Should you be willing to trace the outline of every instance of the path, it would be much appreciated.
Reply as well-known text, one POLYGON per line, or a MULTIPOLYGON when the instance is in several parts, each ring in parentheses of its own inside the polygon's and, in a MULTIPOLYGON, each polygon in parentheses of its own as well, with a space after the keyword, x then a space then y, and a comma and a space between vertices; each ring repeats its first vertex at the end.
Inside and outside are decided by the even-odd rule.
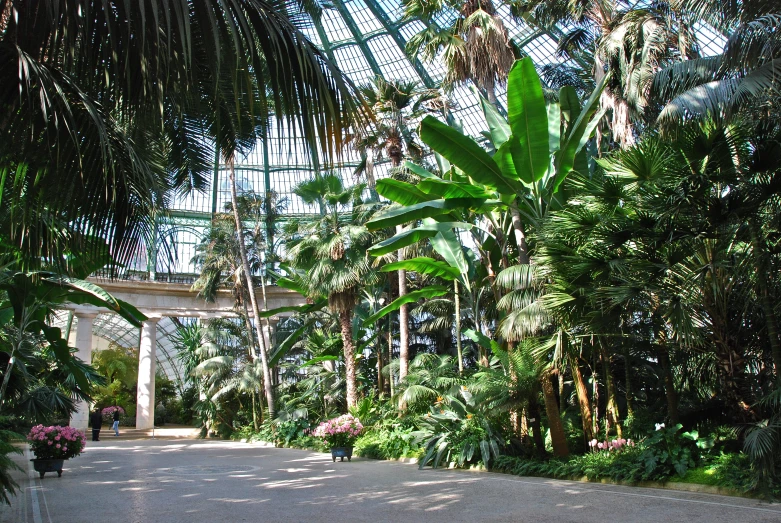
POLYGON ((416 465, 359 459, 333 463, 328 455, 298 450, 267 448, 235 442, 170 439, 113 441, 107 438, 96 444, 90 443, 84 454, 68 462, 61 479, 52 473, 40 481, 32 471, 18 479, 24 490, 12 507, 0 509, 1 523, 65 523, 103 520, 115 522, 315 522, 319 521, 424 522, 599 522, 610 521, 633 522, 781 522, 781 505, 739 498, 651 489, 518 477, 497 474, 441 470, 418 470, 416 465))

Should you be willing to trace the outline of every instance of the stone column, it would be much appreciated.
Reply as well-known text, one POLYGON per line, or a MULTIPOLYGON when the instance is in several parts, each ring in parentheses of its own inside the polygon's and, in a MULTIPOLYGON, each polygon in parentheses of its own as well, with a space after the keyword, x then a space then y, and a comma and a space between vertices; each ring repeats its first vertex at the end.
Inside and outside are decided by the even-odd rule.
POLYGON ((154 421, 155 393, 156 353, 156 333, 157 323, 160 318, 150 318, 142 324, 140 339, 137 396, 136 429, 153 429, 154 421))
MULTIPOLYGON (((86 363, 90 365, 93 346, 93 326, 97 313, 76 312, 75 316, 77 320, 75 345, 77 349, 77 357, 86 363)), ((71 414, 70 422, 70 426, 81 430, 87 430, 88 424, 90 405, 82 400, 77 400, 76 405, 76 412, 71 414)))

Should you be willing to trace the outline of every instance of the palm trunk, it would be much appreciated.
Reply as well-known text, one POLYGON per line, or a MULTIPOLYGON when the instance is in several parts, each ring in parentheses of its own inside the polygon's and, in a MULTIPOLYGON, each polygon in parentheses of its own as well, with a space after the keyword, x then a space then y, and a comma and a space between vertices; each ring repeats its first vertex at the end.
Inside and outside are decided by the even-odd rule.
POLYGON ((532 428, 533 441, 537 451, 537 455, 540 457, 544 457, 546 453, 544 441, 542 434, 541 422, 540 417, 541 415, 537 398, 537 394, 534 394, 529 403, 529 413, 530 417, 529 422, 532 428))
MULTIPOLYGON (((393 359, 392 349, 393 345, 392 328, 392 323, 389 315, 387 339, 388 347, 388 358, 389 364, 393 359)), ((389 373, 388 384, 389 392, 391 399, 395 393, 395 384, 394 382, 395 378, 392 366, 389 369, 389 373)))
MULTIPOLYGON (((518 378, 515 366, 510 358, 508 363, 511 385, 510 396, 511 402, 509 414, 512 432, 523 441, 524 435, 525 422, 523 409, 521 406, 521 400, 517 394, 517 388, 518 378)), ((513 342, 507 342, 508 356, 515 350, 513 342)))
POLYGON ((633 401, 633 394, 631 382, 631 376, 630 357, 629 348, 625 345, 624 350, 625 383, 627 411, 626 416, 627 420, 633 420, 634 416, 633 401))
POLYGON ((749 223, 752 239, 752 245, 754 253, 753 257, 756 269, 757 279, 757 292, 765 320, 767 333, 769 340, 773 362, 775 368, 776 380, 777 386, 781 386, 781 339, 779 335, 778 325, 773 302, 770 293, 767 277, 769 270, 763 241, 760 237, 761 231, 756 221, 752 219, 749 223))
POLYGON ((272 420, 275 416, 275 408, 270 371, 268 361, 268 356, 265 349, 265 342, 262 331, 259 307, 256 298, 246 251, 246 246, 244 241, 243 226, 238 210, 236 185, 235 180, 234 159, 230 158, 228 161, 232 203, 234 217, 236 225, 240 253, 243 271, 251 304, 255 319, 255 328, 258 339, 260 341, 259 345, 264 382, 264 390, 269 411, 269 416, 272 420))
POLYGON ((347 399, 347 407, 351 408, 357 405, 357 383, 355 359, 354 347, 352 337, 352 311, 349 309, 339 310, 339 316, 341 331, 343 342, 343 351, 345 360, 347 399))
POLYGON ((609 434, 609 427, 611 425, 615 427, 618 438, 622 437, 622 428, 619 421, 619 411, 617 406, 616 391, 611 369, 610 358, 603 344, 600 342, 599 344, 605 378, 605 382, 607 394, 606 418, 609 426, 606 428, 606 438, 609 434))
POLYGON ((382 372, 383 366, 383 359, 382 338, 381 331, 377 338, 377 374, 378 372, 377 380, 377 384, 378 396, 382 397, 384 393, 384 380, 382 372))
POLYGON ((587 387, 580 367, 580 359, 576 357, 571 357, 570 361, 570 365, 577 394, 585 440, 590 441, 594 439, 592 413, 587 387))
MULTIPOLYGON (((399 379, 403 380, 408 373, 409 361, 409 321, 408 304, 403 304, 399 310, 399 340, 400 344, 399 351, 399 379)), ((398 293, 399 299, 407 294, 407 285, 406 270, 398 270, 398 293)), ((405 260, 403 251, 399 250, 397 256, 399 262, 405 260)), ((398 234, 403 231, 403 226, 396 226, 396 233, 398 234)))
POLYGON ((550 372, 545 372, 540 379, 544 397, 545 405, 550 431, 554 455, 558 457, 567 457, 569 453, 566 437, 561 419, 550 372))
POLYGON ((459 375, 463 375, 463 361, 461 339, 461 329, 459 285, 457 279, 454 283, 455 311, 455 321, 456 341, 459 375))
POLYGON ((528 249, 522 224, 520 213, 514 203, 510 206, 510 210, 512 218, 512 223, 518 249, 519 264, 530 264, 530 259, 528 253, 528 249))
POLYGON ((662 370, 666 397, 668 410, 668 416, 672 425, 677 424, 679 419, 678 408, 678 396, 675 388, 674 377, 672 373, 669 353, 666 346, 660 344, 658 351, 658 359, 662 370))

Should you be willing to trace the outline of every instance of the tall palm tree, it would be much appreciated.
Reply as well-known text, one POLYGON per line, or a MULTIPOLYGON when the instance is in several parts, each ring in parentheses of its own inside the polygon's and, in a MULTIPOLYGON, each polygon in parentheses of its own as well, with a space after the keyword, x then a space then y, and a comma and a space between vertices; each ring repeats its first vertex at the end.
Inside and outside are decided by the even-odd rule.
POLYGON ((89 237, 94 234, 110 243, 113 255, 122 262, 131 258, 138 243, 153 236, 154 215, 164 208, 171 189, 186 192, 207 187, 213 156, 211 140, 225 153, 227 143, 219 136, 224 128, 236 126, 225 113, 214 126, 216 111, 213 102, 221 91, 231 91, 230 99, 252 99, 242 107, 255 113, 265 126, 271 113, 299 128, 309 143, 331 152, 341 143, 341 131, 355 108, 346 79, 298 30, 300 5, 279 0, 203 0, 144 0, 144 9, 118 2, 45 0, 36 3, 2 0, 0 6, 0 184, 2 191, 2 239, 6 255, 29 264, 35 258, 57 259, 68 250, 97 249, 89 237))
POLYGON ((706 119, 737 116, 744 113, 773 119, 774 114, 771 108, 778 103, 780 93, 777 79, 781 69, 781 37, 778 30, 781 20, 781 9, 777 2, 763 1, 735 3, 705 2, 698 0, 677 0, 671 3, 677 8, 689 10, 694 18, 708 22, 713 29, 729 36, 720 55, 705 57, 672 65, 657 73, 654 79, 655 98, 665 105, 659 117, 659 123, 673 125, 682 119, 706 119))
POLYGON ((419 19, 426 23, 426 28, 409 39, 406 50, 409 55, 416 57, 420 55, 426 61, 443 60, 447 70, 445 83, 451 87, 471 81, 486 94, 491 103, 497 105, 496 88, 506 84, 507 76, 515 58, 506 27, 497 14, 493 0, 469 0, 465 1, 451 0, 438 1, 424 0, 402 0, 406 20, 419 19), (440 27, 436 20, 444 13, 456 15, 449 27, 440 27))
MULTIPOLYGON (((432 111, 447 109, 438 91, 430 89, 422 89, 417 82, 388 80, 376 76, 371 84, 361 85, 358 90, 368 105, 374 122, 365 132, 356 133, 352 141, 363 159, 356 170, 358 176, 365 175, 370 189, 374 191, 375 179, 373 173, 374 161, 387 154, 393 168, 398 168, 405 157, 419 162, 422 158, 424 149, 414 128, 424 115, 432 111)), ((409 306, 405 304, 399 308, 399 380, 407 376, 409 361, 409 306)), ((408 290, 406 270, 398 270, 398 297, 406 296, 408 290)), ((402 262, 405 255, 404 250, 398 250, 397 259, 402 262)), ((397 233, 401 231, 401 227, 397 226, 397 233)))
POLYGON ((306 293, 311 300, 327 296, 329 308, 338 314, 342 338, 346 374, 347 408, 357 406, 357 375, 352 323, 354 311, 361 287, 376 281, 367 252, 373 241, 373 236, 362 223, 360 214, 361 196, 365 186, 360 184, 352 187, 346 187, 337 175, 325 174, 300 184, 293 191, 307 203, 319 203, 326 213, 316 218, 295 220, 288 224, 286 230, 289 237, 287 259, 293 268, 306 271, 302 279, 306 293))
POLYGON ((632 146, 641 129, 643 120, 655 109, 651 89, 655 73, 670 64, 700 57, 693 27, 694 19, 686 9, 674 9, 669 3, 653 2, 624 6, 617 2, 602 0, 509 0, 512 15, 530 25, 563 32, 558 43, 559 54, 566 58, 572 58, 598 82, 609 72, 610 78, 600 100, 602 107, 610 111, 610 129, 613 140, 623 147, 632 146))

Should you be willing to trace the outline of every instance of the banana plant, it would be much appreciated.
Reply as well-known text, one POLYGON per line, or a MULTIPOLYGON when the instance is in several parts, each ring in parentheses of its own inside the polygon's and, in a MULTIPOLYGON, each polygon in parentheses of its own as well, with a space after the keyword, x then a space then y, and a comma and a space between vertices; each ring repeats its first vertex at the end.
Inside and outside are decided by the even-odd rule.
POLYGON ((458 222, 465 209, 484 215, 495 231, 502 229, 494 217, 495 212, 509 210, 521 263, 528 261, 522 217, 532 222, 545 215, 549 206, 557 204, 557 194, 566 177, 575 169, 582 170, 588 168, 584 149, 602 115, 597 113, 598 101, 605 84, 604 79, 582 107, 573 88, 566 86, 561 89, 558 103, 546 104, 540 80, 530 57, 516 62, 510 72, 508 82, 508 115, 506 121, 490 103, 483 101, 482 105, 489 128, 488 136, 495 151, 493 157, 474 140, 460 131, 430 116, 422 120, 420 137, 436 153, 443 172, 441 178, 409 162, 405 166, 421 179, 417 185, 393 179, 380 180, 376 187, 379 194, 397 204, 368 222, 367 228, 374 230, 430 218, 436 220, 405 231, 372 247, 369 252, 378 256, 455 228, 469 230, 475 225, 458 222))

